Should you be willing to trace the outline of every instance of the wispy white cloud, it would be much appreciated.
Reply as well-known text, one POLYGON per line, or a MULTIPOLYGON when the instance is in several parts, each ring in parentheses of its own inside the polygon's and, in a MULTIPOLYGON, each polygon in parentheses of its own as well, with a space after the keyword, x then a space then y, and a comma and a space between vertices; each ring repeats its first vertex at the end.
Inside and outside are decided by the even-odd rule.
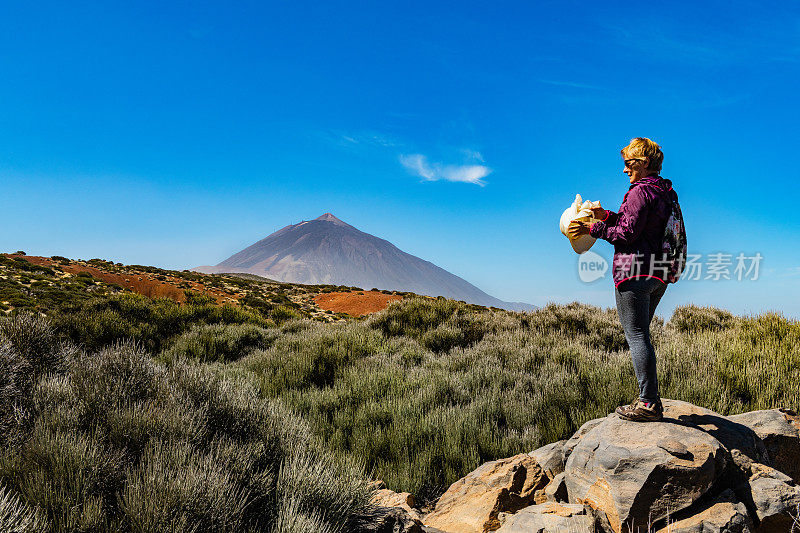
POLYGON ((551 80, 547 80, 543 79, 538 81, 541 83, 558 86, 585 89, 598 90, 603 88, 597 86, 578 82, 567 81, 551 80))
POLYGON ((370 145, 384 147, 392 147, 397 146, 401 143, 392 138, 382 134, 374 132, 364 132, 356 134, 346 134, 340 133, 339 138, 346 143, 353 144, 370 145))
POLYGON ((316 133, 321 137, 333 144, 350 149, 384 148, 401 147, 403 143, 394 138, 384 134, 372 131, 356 132, 347 132, 331 130, 324 130, 316 133))
MULTIPOLYGON (((471 183, 483 187, 486 183, 483 179, 493 171, 485 165, 476 165, 472 164, 460 165, 443 165, 439 163, 429 163, 425 155, 419 154, 400 155, 400 161, 403 166, 411 172, 427 181, 434 181, 443 180, 457 182, 471 183)), ((480 156, 479 152, 474 153, 480 156)))
MULTIPOLYGON (((621 59, 628 60, 633 52, 652 60, 684 65, 710 65, 716 68, 722 65, 750 65, 755 62, 776 61, 798 62, 797 29, 800 24, 800 18, 796 8, 781 9, 781 24, 776 24, 776 14, 774 10, 764 9, 760 2, 728 0, 725 4, 725 11, 708 23, 708 31, 697 32, 681 18, 681 9, 676 10, 672 16, 666 15, 647 29, 647 38, 643 39, 637 34, 638 28, 620 24, 617 18, 606 18, 597 21, 597 26, 605 31, 609 42, 614 42, 616 51, 621 54, 621 59), (747 19, 747 25, 735 24, 740 19, 747 19)), ((700 15, 704 9, 700 8, 693 15, 700 15)))
POLYGON ((470 160, 479 162, 484 164, 485 160, 480 152, 474 150, 468 149, 462 149, 461 152, 470 160))

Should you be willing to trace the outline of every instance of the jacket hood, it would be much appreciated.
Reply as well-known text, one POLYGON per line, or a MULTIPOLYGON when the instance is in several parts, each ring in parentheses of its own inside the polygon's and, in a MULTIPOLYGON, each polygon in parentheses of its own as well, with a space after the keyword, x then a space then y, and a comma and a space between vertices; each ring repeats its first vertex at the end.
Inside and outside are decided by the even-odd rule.
POLYGON ((660 176, 648 176, 638 180, 632 185, 645 184, 652 184, 664 188, 668 190, 673 186, 671 180, 664 178, 660 176))
POLYGON ((631 185, 630 189, 640 185, 647 188, 653 195, 671 198, 673 193, 673 189, 671 180, 658 176, 648 176, 641 179, 631 185))

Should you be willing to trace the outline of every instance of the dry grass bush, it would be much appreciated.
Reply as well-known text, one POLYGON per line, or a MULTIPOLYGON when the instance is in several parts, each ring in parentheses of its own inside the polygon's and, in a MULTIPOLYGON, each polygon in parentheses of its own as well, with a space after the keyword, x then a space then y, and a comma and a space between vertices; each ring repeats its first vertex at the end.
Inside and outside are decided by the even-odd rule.
POLYGON ((710 408, 724 414, 785 406, 797 409, 800 404, 800 324, 775 313, 768 313, 751 317, 732 317, 723 311, 687 306, 676 310, 675 315, 681 320, 668 323, 664 337, 656 348, 659 359, 659 378, 667 393, 710 408), (707 328, 709 315, 720 318, 707 328), (693 324, 687 332, 685 324, 693 324))
MULTIPOLYGON (((220 316, 210 310, 158 311, 134 301, 118 301, 74 321, 97 330, 80 338, 112 343, 92 354, 64 351, 44 322, 28 328, 0 321, 0 378, 5 386, 0 394, 0 419, 16 436, 0 455, 0 481, 8 492, 59 530, 355 532, 357 518, 370 512, 363 465, 393 488, 433 500, 450 484, 485 461, 510 456, 571 435, 584 421, 606 415, 638 391, 617 312, 580 304, 552 305, 528 314, 489 310, 450 301, 418 298, 401 301, 365 320, 332 325, 297 319, 264 329, 244 315, 220 316), (154 347, 167 347, 164 366, 151 359, 154 347), (103 329, 106 312, 122 323, 109 333, 103 329), (113 344, 138 332, 151 342, 113 344), (27 342, 28 329, 39 331, 27 342)), ((683 306, 667 323, 655 318, 652 328, 662 395, 695 403, 725 414, 783 406, 800 407, 800 324, 774 313, 739 318, 717 309, 683 306)))
MULTIPOLYGON (((350 530, 356 518, 369 510, 369 491, 362 468, 350 461, 339 461, 321 447, 305 422, 276 401, 259 398, 255 390, 239 379, 235 384, 212 367, 177 361, 167 368, 155 362, 139 345, 128 342, 111 345, 93 354, 74 352, 58 372, 42 374, 26 394, 32 423, 15 444, 0 451, 0 484, 6 488, 0 514, 11 525, 34 513, 45 517, 53 531, 279 531, 282 523, 306 524, 309 519, 333 532, 350 530)), ((8 340, 2 349, 13 352, 8 340)), ((318 531, 322 529, 298 529, 294 531, 318 531)))
POLYGON ((15 351, 12 344, 3 338, 0 342, 0 444, 6 444, 11 436, 15 434, 18 428, 23 425, 29 417, 29 398, 33 383, 31 365, 15 351))
POLYGON ((63 350, 63 343, 47 319, 31 313, 26 313, 13 316, 8 319, 0 321, 0 337, 8 342, 16 353, 24 359, 31 369, 34 379, 40 375, 57 369, 64 355, 63 350))
POLYGON ((89 351, 97 350, 121 340, 134 339, 151 352, 157 353, 168 344, 169 340, 196 326, 203 324, 252 324, 260 326, 270 326, 275 324, 261 315, 241 308, 228 305, 217 306, 209 298, 195 295, 182 305, 168 298, 153 299, 137 294, 124 293, 104 298, 97 298, 68 311, 54 315, 53 319, 58 330, 89 351))
POLYGON ((40 378, 63 368, 64 361, 73 353, 74 348, 60 340, 48 322, 37 315, 24 313, 14 315, 0 321, 0 446, 12 446, 21 436, 32 420, 32 406, 31 401, 33 388, 40 378))
POLYGON ((203 361, 234 361, 256 349, 266 349, 274 342, 279 335, 279 331, 275 328, 263 328, 253 324, 208 324, 194 327, 176 339, 162 355, 165 361, 173 361, 180 358, 185 358, 203 361))
POLYGON ((729 328, 735 323, 735 319, 732 314, 726 311, 711 307, 701 307, 690 305, 678 307, 674 312, 670 322, 673 327, 682 332, 693 333, 710 330, 720 330, 729 328))
POLYGON ((414 339, 433 352, 445 352, 456 346, 466 346, 478 341, 485 335, 491 324, 478 318, 478 314, 473 311, 470 306, 452 300, 438 299, 411 298, 405 300, 402 306, 391 305, 382 313, 372 316, 367 323, 387 337, 405 336, 414 339))
POLYGON ((267 396, 274 396, 284 390, 291 390, 310 386, 318 388, 331 384, 341 370, 350 366, 357 360, 371 354, 381 352, 387 342, 381 334, 357 322, 351 322, 336 328, 320 327, 320 323, 307 321, 292 323, 283 328, 284 334, 276 340, 272 346, 265 350, 257 350, 246 359, 246 367, 264 378, 261 381, 267 396))
POLYGON ((5 487, 0 484, 0 530, 4 533, 39 533, 46 530, 50 527, 45 520, 34 510, 33 510, 17 496, 7 491, 5 487))
MULTIPOLYGON (((281 398, 302 413, 335 452, 362 460, 393 488, 433 499, 451 483, 487 460, 513 455, 571 435, 584 421, 605 415, 635 396, 637 388, 624 335, 615 311, 581 304, 551 305, 532 313, 513 313, 480 309, 450 301, 410 298, 364 321, 340 325, 304 323, 288 327, 268 350, 257 350, 236 364, 257 377, 262 395, 281 398)), ((662 395, 699 404, 725 414, 800 403, 800 325, 774 314, 742 319, 718 310, 685 306, 666 324, 657 317, 650 328, 657 352, 662 395)))

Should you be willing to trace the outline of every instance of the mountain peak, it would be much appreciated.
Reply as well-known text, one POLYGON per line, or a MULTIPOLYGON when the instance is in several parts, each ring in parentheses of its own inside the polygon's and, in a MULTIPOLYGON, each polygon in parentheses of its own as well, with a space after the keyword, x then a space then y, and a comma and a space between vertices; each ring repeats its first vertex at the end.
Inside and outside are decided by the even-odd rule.
POLYGON ((287 226, 233 255, 216 266, 203 268, 203 272, 244 272, 269 278, 277 281, 315 285, 324 284, 414 292, 421 295, 443 296, 481 305, 519 309, 531 309, 529 305, 504 302, 487 294, 463 279, 427 261, 402 251, 388 241, 361 231, 340 220, 331 213, 325 213, 316 218, 287 226))
POLYGON ((331 222, 337 225, 344 226, 350 226, 336 217, 331 213, 325 213, 314 220, 320 221, 324 221, 331 222))

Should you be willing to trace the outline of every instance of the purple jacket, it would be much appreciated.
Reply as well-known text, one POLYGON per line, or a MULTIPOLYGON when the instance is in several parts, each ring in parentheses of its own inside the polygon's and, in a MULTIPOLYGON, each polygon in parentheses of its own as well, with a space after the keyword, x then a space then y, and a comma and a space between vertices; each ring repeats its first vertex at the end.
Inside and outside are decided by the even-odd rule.
POLYGON ((661 253, 666 224, 671 212, 671 203, 668 194, 672 187, 671 181, 658 176, 650 176, 640 179, 631 185, 624 197, 618 213, 607 211, 607 218, 591 225, 590 232, 591 236, 605 240, 614 245, 614 256, 612 264, 613 279, 616 287, 627 279, 644 276, 657 278, 664 282, 657 262, 661 253))

